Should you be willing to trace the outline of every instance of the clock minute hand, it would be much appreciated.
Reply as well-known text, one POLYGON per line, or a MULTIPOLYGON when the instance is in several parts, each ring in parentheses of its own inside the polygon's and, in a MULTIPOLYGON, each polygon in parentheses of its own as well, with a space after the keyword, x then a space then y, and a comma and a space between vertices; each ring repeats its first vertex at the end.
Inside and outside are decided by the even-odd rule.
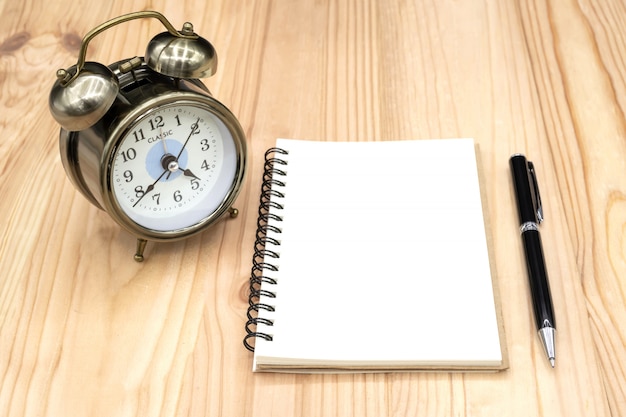
POLYGON ((163 136, 162 128, 160 128, 159 132, 159 136, 164 149, 165 155, 169 154, 169 153, 165 139, 163 136))

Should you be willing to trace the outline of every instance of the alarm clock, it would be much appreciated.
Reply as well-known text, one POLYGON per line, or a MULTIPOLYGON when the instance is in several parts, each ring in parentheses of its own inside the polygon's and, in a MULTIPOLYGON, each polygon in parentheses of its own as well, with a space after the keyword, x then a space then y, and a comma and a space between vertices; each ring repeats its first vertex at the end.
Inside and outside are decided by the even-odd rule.
POLYGON ((83 38, 77 64, 57 71, 57 79, 49 94, 49 107, 52 115, 61 127, 59 141, 62 164, 71 182, 92 204, 108 213, 113 220, 137 238, 136 261, 141 262, 147 241, 172 241, 189 237, 206 229, 225 216, 236 217, 238 211, 231 206, 241 190, 246 164, 246 150, 245 135, 237 119, 229 109, 215 99, 199 79, 214 75, 218 63, 213 45, 195 33, 189 22, 178 32, 162 14, 150 10, 124 15, 108 21, 93 29, 83 38), (121 23, 140 18, 157 18, 168 30, 155 36, 147 45, 145 56, 126 59, 109 65, 85 60, 88 43, 101 32, 121 23))

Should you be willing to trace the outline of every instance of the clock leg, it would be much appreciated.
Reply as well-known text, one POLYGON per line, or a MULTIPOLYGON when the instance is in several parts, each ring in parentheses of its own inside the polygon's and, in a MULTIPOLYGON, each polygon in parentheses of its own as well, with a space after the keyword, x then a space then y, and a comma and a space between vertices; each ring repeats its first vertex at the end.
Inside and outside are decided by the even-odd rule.
POLYGON ((136 253, 134 256, 134 260, 138 262, 143 262, 144 258, 143 253, 145 249, 147 242, 147 240, 139 238, 137 239, 136 248, 136 253))
POLYGON ((236 218, 238 215, 239 214, 239 210, 236 208, 232 207, 228 210, 230 214, 231 219, 232 218, 236 218))

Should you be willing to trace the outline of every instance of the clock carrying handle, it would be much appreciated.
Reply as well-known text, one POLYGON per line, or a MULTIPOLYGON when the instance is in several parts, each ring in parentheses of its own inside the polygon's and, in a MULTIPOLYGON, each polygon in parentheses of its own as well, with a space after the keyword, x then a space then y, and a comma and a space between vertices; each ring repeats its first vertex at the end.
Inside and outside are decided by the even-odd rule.
POLYGON ((86 55, 89 42, 99 34, 117 25, 133 20, 147 18, 155 18, 161 22, 170 34, 176 37, 184 39, 197 39, 200 37, 194 33, 192 24, 186 21, 181 32, 177 31, 164 15, 155 11, 140 11, 126 14, 109 20, 94 28, 84 36, 81 45, 76 66, 76 71, 74 75, 63 69, 57 70, 57 77, 61 80, 62 84, 66 85, 70 83, 79 75, 85 64, 86 55))

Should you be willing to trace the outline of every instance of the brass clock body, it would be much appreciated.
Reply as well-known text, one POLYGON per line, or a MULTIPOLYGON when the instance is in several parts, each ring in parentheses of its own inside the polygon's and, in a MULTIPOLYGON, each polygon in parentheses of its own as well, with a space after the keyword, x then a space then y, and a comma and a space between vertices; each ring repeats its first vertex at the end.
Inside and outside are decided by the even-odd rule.
POLYGON ((217 59, 211 45, 194 34, 190 24, 186 23, 182 31, 174 34, 163 16, 155 12, 141 12, 117 18, 102 25, 86 36, 77 66, 57 72, 58 79, 50 94, 51 113, 61 125, 59 140, 62 163, 71 182, 91 203, 108 213, 119 225, 138 238, 136 260, 141 262, 147 240, 162 241, 182 239, 203 231, 225 215, 236 216, 238 210, 231 208, 242 187, 246 164, 245 134, 235 116, 222 104, 212 97, 205 85, 193 75, 210 75, 215 71, 217 59), (144 17, 155 17, 162 21, 169 31, 156 36, 148 46, 145 59, 138 57, 107 65, 84 61, 84 51, 88 40, 105 29, 128 20, 144 17))

